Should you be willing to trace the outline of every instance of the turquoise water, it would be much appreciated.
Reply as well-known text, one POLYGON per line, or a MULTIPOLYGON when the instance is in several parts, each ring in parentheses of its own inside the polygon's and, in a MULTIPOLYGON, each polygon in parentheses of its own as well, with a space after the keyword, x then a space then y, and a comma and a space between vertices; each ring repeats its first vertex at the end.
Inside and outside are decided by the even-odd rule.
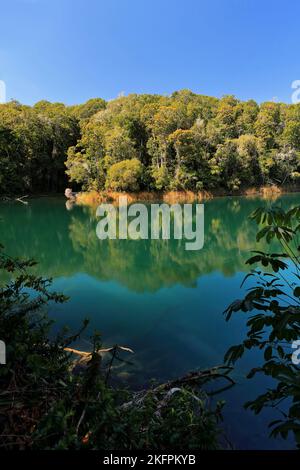
MULTIPOLYGON (((136 353, 130 358, 132 365, 121 365, 116 371, 117 376, 131 386, 137 388, 144 386, 153 378, 160 380, 170 379, 194 369, 199 369, 221 364, 228 347, 241 341, 245 332, 245 321, 241 314, 227 324, 222 313, 227 305, 243 294, 240 285, 247 270, 245 263, 251 250, 259 248, 255 241, 256 225, 247 217, 256 207, 271 203, 258 198, 220 198, 205 203, 205 233, 203 250, 187 252, 181 240, 99 240, 96 235, 97 220, 94 209, 81 207, 67 208, 65 198, 33 198, 27 206, 19 203, 0 203, 0 240, 9 254, 37 259, 39 263, 35 271, 44 276, 53 277, 53 288, 71 297, 69 302, 62 305, 51 305, 49 314, 57 321, 56 328, 66 325, 77 331, 83 318, 90 317, 90 325, 77 346, 86 350, 91 347, 89 339, 94 330, 100 330, 105 345, 119 344, 133 349, 136 353)), ((225 415, 225 430, 230 441, 238 448, 291 448, 293 443, 268 438, 267 422, 277 417, 265 412, 257 417, 242 408, 244 402, 262 392, 267 383, 260 379, 250 381, 244 378, 250 368, 260 360, 258 353, 251 353, 239 362, 234 374, 237 386, 219 396, 226 399, 225 415)), ((287 195, 275 202, 286 207, 300 203, 300 195, 287 195)))

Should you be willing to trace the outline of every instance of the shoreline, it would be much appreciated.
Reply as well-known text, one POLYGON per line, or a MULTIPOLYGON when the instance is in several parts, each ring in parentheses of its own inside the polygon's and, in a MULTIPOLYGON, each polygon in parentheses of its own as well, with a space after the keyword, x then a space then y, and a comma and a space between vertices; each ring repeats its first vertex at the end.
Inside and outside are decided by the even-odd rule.
POLYGON ((178 202, 184 202, 188 203, 197 202, 208 200, 221 197, 239 197, 237 196, 252 197, 260 196, 263 198, 273 200, 284 194, 300 192, 300 187, 292 185, 280 187, 274 185, 268 186, 246 188, 239 191, 231 192, 221 189, 209 191, 201 191, 197 192, 187 191, 169 191, 165 192, 153 191, 142 191, 133 193, 129 192, 105 191, 98 192, 96 191, 89 191, 76 193, 70 200, 79 205, 95 206, 101 203, 117 203, 120 196, 127 196, 128 203, 139 202, 163 202, 171 204, 178 202))

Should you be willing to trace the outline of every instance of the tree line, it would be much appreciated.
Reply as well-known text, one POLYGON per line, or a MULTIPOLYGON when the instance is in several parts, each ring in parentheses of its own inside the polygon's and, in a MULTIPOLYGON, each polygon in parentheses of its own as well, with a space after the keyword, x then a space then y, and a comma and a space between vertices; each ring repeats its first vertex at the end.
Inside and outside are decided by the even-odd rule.
POLYGON ((194 191, 222 189, 230 193, 251 186, 297 184, 300 178, 300 104, 266 102, 259 105, 253 100, 241 101, 233 96, 225 96, 220 99, 196 94, 188 90, 179 90, 169 96, 142 94, 131 94, 107 102, 100 98, 92 99, 81 105, 71 106, 41 101, 30 107, 14 101, 0 105, 0 193, 61 191, 69 181, 78 189, 101 191, 108 189, 120 191, 156 190, 160 191, 177 190, 190 190, 194 191))
POLYGON ((13 101, 0 105, 0 194, 14 194, 26 191, 30 193, 57 192, 63 190, 67 182, 65 163, 67 156, 68 149, 80 139, 80 122, 102 107, 105 102, 100 99, 91 99, 85 104, 78 106, 66 106, 61 103, 51 103, 43 100, 31 107, 13 101))

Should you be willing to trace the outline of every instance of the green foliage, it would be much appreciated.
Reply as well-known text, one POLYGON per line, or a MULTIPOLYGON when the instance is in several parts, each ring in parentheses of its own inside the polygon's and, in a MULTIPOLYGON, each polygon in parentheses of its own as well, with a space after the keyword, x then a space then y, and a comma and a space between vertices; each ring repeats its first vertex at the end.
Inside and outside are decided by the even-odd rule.
POLYGON ((14 101, 0 106, 0 190, 2 194, 9 193, 47 191, 61 191, 67 183, 66 176, 80 188, 102 190, 106 187, 107 172, 111 166, 124 160, 136 158, 143 164, 143 184, 145 189, 152 190, 184 189, 191 190, 221 188, 233 192, 246 187, 264 184, 298 184, 300 177, 300 105, 287 105, 269 102, 258 105, 253 99, 243 103, 233 96, 225 96, 220 99, 195 94, 189 90, 180 90, 169 96, 133 94, 106 102, 100 98, 94 98, 81 105, 67 106, 61 103, 39 102, 32 107, 22 105, 14 101))
POLYGON ((93 99, 89 99, 86 103, 80 105, 76 105, 69 108, 71 112, 79 121, 88 119, 90 118, 99 111, 105 109, 106 105, 106 101, 100 98, 91 98, 93 99))
POLYGON ((62 190, 66 182, 64 162, 66 158, 66 152, 70 145, 74 145, 79 136, 79 129, 77 120, 71 115, 63 104, 57 103, 39 102, 34 107, 24 106, 16 102, 12 102, 0 105, 0 194, 11 194, 25 192, 33 192, 58 191, 62 190))
POLYGON ((267 209, 258 208, 251 216, 261 227, 257 235, 257 241, 264 239, 268 244, 276 242, 280 247, 280 251, 276 253, 268 253, 260 251, 255 251, 253 256, 246 262, 250 265, 260 264, 269 271, 254 269, 246 276, 243 282, 250 279, 254 282, 242 300, 236 300, 225 310, 226 320, 230 319, 233 313, 241 312, 247 315, 247 336, 241 344, 233 346, 226 353, 225 360, 229 363, 234 363, 248 350, 257 348, 263 352, 263 361, 261 365, 252 369, 247 377, 251 378, 257 373, 261 373, 274 379, 275 386, 245 405, 258 414, 264 407, 271 407, 280 412, 280 419, 270 423, 271 435, 286 438, 291 431, 294 435, 296 442, 300 447, 300 366, 292 362, 292 341, 300 339, 300 272, 299 253, 300 249, 298 239, 300 227, 300 207, 295 207, 285 213, 280 207, 271 207, 267 209))
POLYGON ((169 189, 170 182, 170 178, 168 170, 165 164, 162 166, 157 166, 153 167, 151 171, 151 175, 154 181, 154 187, 155 189, 160 191, 169 189))
POLYGON ((108 169, 106 183, 106 188, 117 191, 138 191, 140 188, 143 171, 143 167, 141 163, 138 159, 134 158, 133 159, 125 160, 114 164, 108 169))
POLYGON ((66 172, 72 182, 80 183, 84 189, 102 189, 105 181, 104 148, 104 138, 102 130, 91 122, 85 123, 85 122, 81 124, 83 131, 83 137, 77 142, 76 146, 69 147, 68 152, 68 158, 65 164, 67 168, 66 172))
POLYGON ((85 188, 105 188, 106 172, 117 162, 131 158, 137 158, 144 164, 143 179, 146 189, 166 190, 171 189, 192 190, 222 188, 234 192, 246 187, 273 184, 298 183, 300 172, 298 152, 299 148, 299 129, 300 115, 296 105, 287 106, 274 103, 264 103, 260 106, 252 100, 243 103, 232 96, 225 96, 220 100, 196 94, 188 90, 182 90, 174 93, 170 97, 155 95, 131 95, 113 100, 89 120, 89 126, 82 126, 82 135, 77 145, 80 149, 82 159, 78 160, 77 153, 69 152, 67 161, 68 173, 73 180, 83 184, 85 188), (91 177, 88 160, 91 154, 102 171, 101 177, 95 175, 91 177), (97 133, 102 134, 101 153, 96 151, 97 133), (91 127, 95 130, 95 140, 85 139, 91 127))

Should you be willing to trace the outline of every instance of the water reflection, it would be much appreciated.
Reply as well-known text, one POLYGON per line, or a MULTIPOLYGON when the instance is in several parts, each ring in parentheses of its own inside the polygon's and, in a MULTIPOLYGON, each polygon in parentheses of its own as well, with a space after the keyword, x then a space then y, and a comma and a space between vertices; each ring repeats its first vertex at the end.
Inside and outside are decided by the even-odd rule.
MULTIPOLYGON (((50 277, 70 276, 79 272, 88 274, 100 280, 113 280, 135 292, 153 292, 163 287, 169 287, 175 284, 191 287, 195 286, 197 279, 202 276, 216 271, 226 276, 232 276, 237 272, 245 270, 245 262, 255 244, 256 225, 247 217, 258 205, 267 203, 257 198, 250 199, 240 198, 225 198, 208 201, 205 205, 205 229, 204 248, 198 251, 185 251, 184 240, 98 240, 96 233, 97 220, 94 208, 84 207, 74 207, 71 211, 66 209, 63 198, 45 198, 30 201, 28 206, 7 203, 0 206, 1 243, 5 245, 7 252, 12 255, 34 258, 39 261, 37 272, 50 277)), ((295 196, 282 198, 281 203, 288 206, 294 202, 295 196)))
MULTIPOLYGON (((64 304, 51 306, 49 314, 56 321, 57 329, 66 323, 73 331, 77 331, 82 319, 87 315, 92 321, 77 347, 84 349, 90 348, 89 337, 95 329, 101 331, 105 345, 120 344, 129 346, 135 351, 134 366, 118 372, 119 377, 125 378, 127 384, 136 387, 144 387, 153 376, 158 380, 167 380, 184 374, 190 370, 209 367, 222 363, 225 351, 233 344, 238 344, 245 333, 245 317, 237 316, 229 323, 225 322, 222 312, 231 301, 241 295, 240 288, 250 250, 255 249, 256 224, 247 217, 255 208, 268 203, 260 199, 230 198, 216 199, 205 203, 205 227, 204 248, 199 251, 185 251, 184 240, 144 240, 140 241, 120 240, 99 240, 96 235, 97 220, 94 209, 80 207, 66 208, 64 198, 42 198, 31 200, 28 206, 17 203, 0 203, 0 241, 10 255, 37 259, 39 263, 35 269, 38 274, 55 278, 53 288, 70 296, 70 301, 64 304)), ((257 361, 256 356, 248 355, 238 365, 236 372, 238 385, 228 394, 223 397, 227 402, 225 419, 233 442, 240 448, 276 448, 276 441, 267 440, 267 424, 274 416, 262 416, 258 417, 243 409, 243 403, 260 393, 266 388, 259 377, 246 383, 241 379, 257 361)), ((275 202, 287 208, 300 203, 298 195, 284 197, 275 202)), ((285 448, 281 440, 278 447, 285 448)))

